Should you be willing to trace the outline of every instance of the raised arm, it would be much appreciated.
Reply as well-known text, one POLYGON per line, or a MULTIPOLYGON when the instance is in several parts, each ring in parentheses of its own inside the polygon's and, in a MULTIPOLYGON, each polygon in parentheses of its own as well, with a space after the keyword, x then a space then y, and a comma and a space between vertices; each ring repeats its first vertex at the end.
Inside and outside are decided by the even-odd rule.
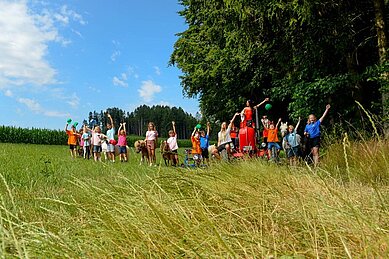
POLYGON ((68 129, 68 123, 67 122, 64 129, 65 133, 68 129))
POLYGON ((297 133, 297 130, 300 124, 301 118, 302 117, 299 117, 298 122, 296 125, 295 130, 297 133))
POLYGON ((191 135, 192 136, 194 136, 197 129, 195 126, 194 129, 191 135))
POLYGON ((254 110, 255 109, 262 105, 266 102, 269 101, 269 98, 265 98, 262 102, 254 106, 254 110))
POLYGON ((109 113, 107 115, 110 120, 110 125, 111 123, 112 128, 114 128, 114 125, 112 117, 109 113))
POLYGON ((280 117, 275 127, 277 130, 278 128, 278 126, 282 119, 280 117))
POLYGON ((331 107, 330 104, 327 104, 326 107, 326 109, 322 116, 319 120, 320 120, 320 124, 321 123, 326 115, 327 115, 330 108, 331 107))
POLYGON ((122 125, 123 125, 123 129, 125 132, 125 134, 127 134, 126 127, 126 122, 123 122, 122 125))
POLYGON ((175 136, 176 134, 175 121, 172 121, 172 125, 174 134, 175 136))
POLYGON ((119 127, 118 131, 119 133, 121 129, 123 125, 124 124, 120 123, 120 127, 119 127))
POLYGON ((207 122, 207 136, 209 136, 210 130, 210 124, 211 123, 207 122))
POLYGON ((231 120, 229 126, 228 124, 228 128, 231 128, 234 121, 236 117, 237 116, 241 114, 239 113, 235 113, 232 119, 231 120))

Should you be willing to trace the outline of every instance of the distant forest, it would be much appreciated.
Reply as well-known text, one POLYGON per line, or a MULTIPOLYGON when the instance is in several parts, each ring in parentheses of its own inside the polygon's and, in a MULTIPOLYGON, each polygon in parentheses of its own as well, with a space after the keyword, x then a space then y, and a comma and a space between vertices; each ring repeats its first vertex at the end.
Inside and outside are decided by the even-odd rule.
POLYGON ((147 126, 149 122, 154 122, 157 130, 161 137, 167 137, 169 129, 172 129, 172 121, 176 121, 176 129, 179 139, 185 139, 189 138, 193 128, 197 123, 197 119, 193 116, 185 111, 181 108, 157 105, 152 107, 145 105, 141 105, 132 112, 127 112, 118 108, 108 108, 105 113, 102 111, 98 112, 94 111, 89 113, 89 117, 82 122, 92 127, 95 125, 101 126, 103 131, 105 131, 108 120, 106 113, 111 114, 115 125, 116 131, 122 122, 126 122, 126 126, 127 134, 142 136, 144 136, 147 130, 147 126))

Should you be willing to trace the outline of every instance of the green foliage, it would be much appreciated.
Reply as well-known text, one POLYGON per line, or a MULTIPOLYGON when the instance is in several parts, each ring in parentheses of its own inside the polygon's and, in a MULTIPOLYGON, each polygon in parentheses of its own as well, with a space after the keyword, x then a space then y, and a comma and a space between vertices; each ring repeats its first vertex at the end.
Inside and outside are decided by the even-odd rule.
MULTIPOLYGON (((378 115, 382 110, 372 104, 381 98, 380 85, 377 80, 367 81, 363 75, 367 68, 378 64, 378 58, 373 3, 367 0, 337 1, 332 0, 316 1, 288 1, 278 0, 258 1, 224 0, 194 1, 182 0, 183 10, 178 13, 186 20, 188 27, 186 31, 179 33, 169 64, 175 65, 183 72, 181 84, 186 94, 191 97, 199 97, 201 110, 205 116, 225 121, 233 114, 243 108, 245 99, 251 99, 257 102, 268 96, 277 103, 273 112, 278 116, 295 118, 313 113, 317 114, 322 112, 326 103, 330 102, 339 114, 347 120, 355 119, 358 115, 354 100, 360 102, 378 115)), ((340 119, 334 114, 329 115, 335 120, 340 119)))
POLYGON ((16 127, 0 126, 0 142, 5 143, 19 143, 34 144, 57 145, 62 145, 67 143, 67 136, 64 131, 43 129, 39 129, 33 128, 29 129, 16 127))

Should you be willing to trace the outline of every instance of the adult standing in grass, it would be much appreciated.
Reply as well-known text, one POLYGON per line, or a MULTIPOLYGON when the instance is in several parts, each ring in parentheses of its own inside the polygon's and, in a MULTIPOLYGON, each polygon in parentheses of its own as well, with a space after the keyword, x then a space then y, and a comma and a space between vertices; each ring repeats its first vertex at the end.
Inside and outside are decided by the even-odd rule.
POLYGON ((71 157, 73 159, 77 157, 76 149, 77 145, 77 139, 79 135, 76 131, 76 129, 74 125, 72 125, 70 130, 68 130, 68 124, 67 122, 64 130, 68 136, 68 143, 70 151, 71 157))
POLYGON ((115 147, 114 143, 115 139, 115 129, 112 117, 111 116, 108 112, 107 115, 109 119, 109 121, 106 126, 107 126, 107 130, 108 129, 106 133, 107 139, 108 140, 107 147, 108 160, 115 162, 115 147))
POLYGON ((308 137, 309 146, 313 157, 314 165, 317 166, 319 159, 320 137, 320 126, 323 120, 328 113, 328 112, 330 108, 330 104, 327 104, 324 112, 322 116, 319 120, 317 120, 315 115, 314 114, 310 114, 308 118, 308 122, 305 128, 304 133, 305 136, 308 137))
POLYGON ((158 133, 155 128, 155 124, 153 122, 149 122, 145 140, 147 148, 150 161, 150 166, 154 165, 152 164, 156 165, 156 159, 155 152, 156 144, 158 140, 158 133))

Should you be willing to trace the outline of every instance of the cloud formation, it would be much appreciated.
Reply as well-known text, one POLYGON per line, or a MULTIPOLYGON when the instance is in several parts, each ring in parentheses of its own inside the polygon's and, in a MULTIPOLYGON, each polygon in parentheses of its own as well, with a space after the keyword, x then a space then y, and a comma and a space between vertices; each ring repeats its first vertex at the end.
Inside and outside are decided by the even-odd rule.
POLYGON ((162 87, 156 84, 152 81, 150 80, 146 80, 148 81, 142 81, 142 85, 141 85, 140 89, 138 89, 139 96, 147 103, 153 101, 155 94, 160 92, 162 91, 162 87))
POLYGON ((63 113, 56 111, 45 109, 36 101, 32 99, 26 98, 18 98, 17 101, 22 104, 24 104, 30 111, 50 117, 66 117, 70 115, 67 113, 63 113))
POLYGON ((120 80, 117 76, 114 76, 112 82, 115 86, 128 87, 128 83, 125 81, 127 80, 125 77, 125 80, 122 76, 120 80))

